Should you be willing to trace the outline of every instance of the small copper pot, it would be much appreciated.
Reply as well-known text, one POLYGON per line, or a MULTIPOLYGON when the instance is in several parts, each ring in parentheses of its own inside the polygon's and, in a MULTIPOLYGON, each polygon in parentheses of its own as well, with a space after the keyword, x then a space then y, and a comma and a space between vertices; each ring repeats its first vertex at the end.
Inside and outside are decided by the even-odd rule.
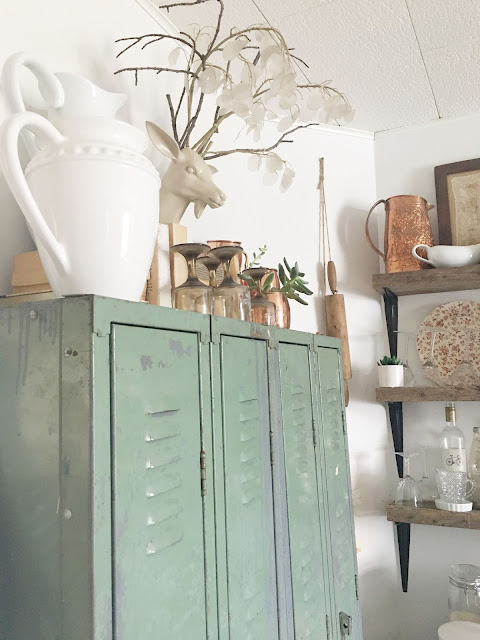
POLYGON ((266 299, 270 301, 275 303, 276 307, 276 325, 280 328, 290 328, 290 324, 291 318, 289 301, 286 295, 282 293, 278 292, 268 292, 263 294, 266 299))

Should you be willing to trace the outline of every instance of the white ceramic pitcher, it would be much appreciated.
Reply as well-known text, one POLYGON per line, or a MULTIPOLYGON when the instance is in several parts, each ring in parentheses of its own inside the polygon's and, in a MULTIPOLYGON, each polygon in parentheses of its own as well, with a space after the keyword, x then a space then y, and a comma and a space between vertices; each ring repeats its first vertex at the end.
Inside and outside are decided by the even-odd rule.
MULTIPOLYGON (((53 73, 44 62, 35 55, 27 52, 17 52, 9 57, 4 64, 1 76, 1 83, 8 107, 12 113, 22 113, 26 111, 20 84, 20 74, 23 67, 29 69, 37 79, 40 93, 44 99, 48 118, 62 134, 77 142, 91 142, 113 144, 142 153, 147 146, 148 140, 145 133, 128 124, 115 119, 118 109, 125 104, 127 98, 126 94, 107 91, 99 87, 83 76, 68 72, 53 73)), ((22 137, 31 158, 42 148, 31 132, 23 131, 22 137)))
POLYGON ((151 263, 158 224, 160 179, 155 168, 146 157, 130 148, 102 142, 80 142, 74 138, 62 135, 48 120, 35 113, 25 112, 8 117, 0 130, 1 161, 6 179, 30 227, 49 281, 56 295, 93 294, 139 301, 151 263), (23 174, 18 154, 18 137, 25 128, 31 131, 41 143, 42 149, 36 153, 23 174))

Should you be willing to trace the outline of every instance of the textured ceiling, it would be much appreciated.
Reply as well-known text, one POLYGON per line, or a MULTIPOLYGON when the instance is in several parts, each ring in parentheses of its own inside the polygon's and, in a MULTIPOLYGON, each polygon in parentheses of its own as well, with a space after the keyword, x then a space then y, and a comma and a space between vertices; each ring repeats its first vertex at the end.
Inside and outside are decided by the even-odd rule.
MULTIPOLYGON (((307 75, 311 81, 333 80, 333 85, 345 92, 357 113, 349 127, 373 132, 421 123, 440 117, 455 116, 480 111, 480 0, 224 0, 226 8, 224 24, 241 27, 267 20, 282 31, 288 43, 310 66, 307 75)), ((168 16, 180 29, 190 23, 213 24, 218 10, 214 0, 196 6, 174 9, 168 16)))

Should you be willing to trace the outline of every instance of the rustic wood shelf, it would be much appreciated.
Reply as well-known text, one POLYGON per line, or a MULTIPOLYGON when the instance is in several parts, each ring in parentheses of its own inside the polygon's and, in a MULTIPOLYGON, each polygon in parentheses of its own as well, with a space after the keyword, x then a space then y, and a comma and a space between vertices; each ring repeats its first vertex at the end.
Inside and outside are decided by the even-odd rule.
POLYGON ((476 530, 480 530, 480 510, 474 510, 466 513, 444 511, 437 509, 433 502, 421 507, 409 507, 393 504, 387 505, 387 520, 399 523, 418 524, 447 527, 451 527, 476 530))
POLYGON ((403 402, 448 401, 480 401, 480 389, 472 389, 446 386, 444 387, 380 387, 376 388, 376 398, 377 402, 403 402))
POLYGON ((480 288, 480 264, 466 267, 425 269, 418 271, 384 274, 373 274, 372 279, 373 288, 378 292, 383 294, 384 289, 388 289, 398 296, 455 291, 460 291, 480 288))

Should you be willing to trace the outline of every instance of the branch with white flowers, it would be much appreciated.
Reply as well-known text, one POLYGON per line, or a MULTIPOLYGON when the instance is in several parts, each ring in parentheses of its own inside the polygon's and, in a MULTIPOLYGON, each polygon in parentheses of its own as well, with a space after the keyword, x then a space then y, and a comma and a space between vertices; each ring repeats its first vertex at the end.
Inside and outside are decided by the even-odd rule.
POLYGON ((116 40, 124 45, 117 57, 134 50, 142 51, 166 40, 176 45, 168 57, 168 66, 131 66, 120 69, 114 73, 133 72, 136 85, 142 72, 149 71, 184 75, 184 86, 175 100, 171 93, 166 96, 170 114, 173 136, 181 148, 189 146, 207 160, 223 157, 237 153, 247 154, 252 158, 251 165, 266 159, 267 172, 278 174, 282 170, 288 184, 294 174, 293 169, 272 150, 284 143, 293 141, 288 137, 298 130, 315 124, 349 122, 353 117, 354 112, 345 96, 328 82, 297 82, 298 63, 308 68, 307 63, 293 53, 279 30, 269 25, 253 25, 240 29, 233 27, 225 33, 223 29, 224 0, 186 0, 162 5, 158 8, 169 11, 174 8, 200 5, 209 2, 216 2, 219 10, 215 25, 208 27, 195 26, 176 35, 153 33, 116 40), (265 122, 276 119, 279 137, 272 145, 261 148, 214 149, 214 139, 225 121, 234 117, 241 119, 255 142, 259 143, 265 122), (195 143, 189 143, 197 130, 201 112, 212 105, 212 100, 205 100, 207 96, 216 97, 211 123, 207 129, 197 135, 195 143))

